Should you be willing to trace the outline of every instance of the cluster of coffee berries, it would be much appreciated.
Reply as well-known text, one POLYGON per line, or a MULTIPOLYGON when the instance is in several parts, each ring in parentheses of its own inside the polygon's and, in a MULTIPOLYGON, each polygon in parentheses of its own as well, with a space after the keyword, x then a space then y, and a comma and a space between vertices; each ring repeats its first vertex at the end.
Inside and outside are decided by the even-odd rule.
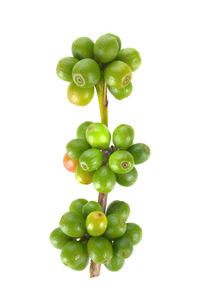
POLYGON ((89 104, 93 97, 95 84, 96 86, 101 78, 104 79, 108 86, 110 92, 115 98, 120 100, 129 96, 132 91, 132 85, 131 81, 133 72, 137 70, 141 63, 140 55, 136 49, 132 48, 127 48, 121 49, 121 41, 119 37, 113 34, 105 34, 100 36, 95 43, 89 37, 81 37, 75 40, 72 44, 72 51, 73 57, 64 57, 58 62, 56 71, 59 78, 70 83, 68 87, 67 94, 69 101, 73 104, 83 106, 89 104))
POLYGON ((70 141, 66 146, 67 152, 64 157, 63 162, 67 170, 75 172, 75 176, 78 182, 82 184, 89 184, 93 182, 94 187, 98 192, 109 193, 115 186, 116 182, 123 186, 130 186, 134 184, 137 179, 138 174, 134 165, 142 163, 148 159, 150 155, 150 150, 148 146, 141 143, 133 144, 134 136, 134 131, 131 126, 124 124, 119 125, 114 131, 112 137, 113 145, 110 147, 111 137, 110 131, 103 123, 94 123, 87 121, 79 126, 77 130, 77 138, 70 141))
POLYGON ((82 270, 87 266, 89 257, 90 257, 93 262, 100 264, 104 264, 107 269, 111 271, 118 271, 123 267, 125 259, 131 256, 134 246, 139 243, 142 237, 142 230, 136 223, 126 223, 130 213, 130 208, 128 204, 122 201, 116 200, 109 205, 105 214, 99 204, 94 201, 88 201, 84 199, 76 199, 70 204, 69 211, 62 216, 59 223, 59 227, 52 231, 50 238, 51 244, 56 248, 61 250, 61 259, 63 264, 75 270, 82 270))

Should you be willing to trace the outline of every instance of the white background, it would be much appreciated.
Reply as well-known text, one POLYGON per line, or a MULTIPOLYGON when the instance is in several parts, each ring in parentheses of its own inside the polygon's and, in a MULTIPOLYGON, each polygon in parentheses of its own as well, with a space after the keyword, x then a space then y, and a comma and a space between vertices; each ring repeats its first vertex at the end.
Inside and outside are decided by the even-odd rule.
POLYGON ((1 1, 0 13, 1 43, 0 69, 1 77, 0 86, 1 104, 0 115, 1 147, 0 151, 1 197, 0 223, 1 227, 0 273, 2 277, 0 298, 2 304, 13 303, 94 303, 121 302, 143 304, 188 303, 199 304, 200 255, 199 244, 200 239, 199 176, 200 169, 199 118, 200 89, 199 82, 200 71, 199 18, 199 1, 190 0, 112 1, 49 1, 30 1, 1 1), (132 207, 130 219, 143 227, 143 240, 135 249, 132 257, 126 261, 125 267, 118 273, 109 273, 103 266, 100 278, 88 279, 88 269, 82 272, 73 272, 61 264, 58 251, 49 245, 49 234, 57 225, 62 214, 66 212, 71 201, 79 197, 95 200, 98 196, 92 186, 80 186, 75 180, 74 176, 64 169, 62 163, 66 143, 75 136, 76 128, 81 122, 88 120, 99 121, 99 115, 96 96, 88 107, 80 108, 70 104, 66 97, 66 83, 57 78, 55 71, 57 60, 71 54, 71 42, 79 36, 88 36, 95 40, 102 34, 112 32, 122 37, 122 47, 135 47, 142 55, 142 65, 133 76, 133 94, 127 100, 117 101, 109 95, 109 124, 111 131, 120 123, 131 124, 135 130, 135 142, 144 142, 151 147, 152 154, 150 160, 142 165, 138 166, 139 176, 137 183, 133 187, 127 188, 117 186, 109 196, 109 202, 115 199, 126 200, 132 207))

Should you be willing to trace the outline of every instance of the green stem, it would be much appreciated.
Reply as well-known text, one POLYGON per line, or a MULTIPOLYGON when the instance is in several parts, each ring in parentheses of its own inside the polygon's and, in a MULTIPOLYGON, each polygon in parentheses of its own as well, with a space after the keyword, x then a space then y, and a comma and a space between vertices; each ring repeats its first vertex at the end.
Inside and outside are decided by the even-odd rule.
MULTIPOLYGON (((102 124, 103 122, 107 127, 108 125, 108 109, 107 90, 107 85, 103 79, 96 85, 96 89, 99 103, 100 115, 102 124)), ((90 278, 97 277, 100 275, 101 264, 98 264, 94 263, 91 259, 90 266, 90 278)), ((108 194, 103 193, 99 193, 98 198, 98 202, 101 206, 104 212, 105 212, 106 208, 108 194)))
POLYGON ((99 83, 96 85, 96 89, 98 98, 99 106, 101 121, 101 122, 107 126, 108 126, 108 108, 107 91, 107 85, 106 83, 102 78, 99 83))

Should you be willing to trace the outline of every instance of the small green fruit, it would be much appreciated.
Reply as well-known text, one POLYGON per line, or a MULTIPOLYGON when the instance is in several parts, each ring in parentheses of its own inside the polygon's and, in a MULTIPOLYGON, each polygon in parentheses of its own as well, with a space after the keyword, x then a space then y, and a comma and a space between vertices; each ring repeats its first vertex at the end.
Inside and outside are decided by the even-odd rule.
POLYGON ((142 230, 140 226, 134 223, 127 223, 127 228, 125 233, 124 236, 128 238, 133 246, 137 244, 141 241, 142 237, 142 230))
POLYGON ((64 57, 58 62, 56 70, 57 76, 61 79, 65 81, 71 82, 73 81, 72 76, 72 70, 74 66, 78 61, 79 60, 73 57, 64 57))
POLYGON ((108 215, 113 214, 117 214, 121 216, 121 217, 125 219, 125 222, 128 218, 130 213, 130 208, 128 204, 126 202, 118 200, 114 200, 116 201, 111 202, 107 209, 107 210, 106 214, 108 215))
POLYGON ((81 123, 77 129, 76 136, 77 134, 77 138, 80 138, 86 140, 86 134, 85 134, 87 129, 90 124, 92 124, 92 122, 90 121, 86 121, 82 123, 82 125, 81 123))
POLYGON ((113 249, 114 253, 115 254, 120 257, 125 259, 126 258, 130 257, 133 251, 133 247, 130 241, 127 237, 123 236, 118 239, 114 241, 113 245, 113 249))
POLYGON ((133 144, 134 134, 134 129, 129 125, 126 124, 122 124, 115 128, 115 129, 113 133, 113 142, 116 148, 121 149, 127 149, 133 144))
POLYGON ((82 215, 82 209, 84 205, 88 202, 86 199, 77 199, 73 201, 72 201, 69 207, 69 210, 77 213, 82 215))
POLYGON ((88 264, 88 260, 89 262, 87 251, 86 244, 80 241, 73 240, 73 241, 68 242, 63 248, 61 252, 61 260, 64 265, 68 266, 74 270, 83 270, 88 264))
POLYGON ((86 58, 81 60, 77 63, 75 65, 73 68, 72 73, 73 80, 77 86, 81 87, 82 88, 90 88, 96 85, 97 83, 100 79, 101 74, 99 66, 93 59, 86 58))
POLYGON ((85 224, 85 220, 82 215, 72 211, 65 213, 61 218, 60 222, 59 223, 60 229, 67 235, 71 237, 75 237, 79 238, 83 236, 86 232, 85 224))
POLYGON ((111 243, 106 239, 102 237, 91 237, 88 242, 87 245, 88 254, 92 260, 96 263, 100 264, 104 264, 110 261, 113 255, 113 251, 111 243))
POLYGON ((117 40, 119 48, 120 51, 121 47, 121 39, 116 35, 110 33, 106 34, 109 35, 113 37, 117 40))
POLYGON ((108 225, 106 230, 104 234, 104 238, 105 237, 109 239, 115 239, 120 237, 125 233, 126 229, 126 223, 124 218, 119 214, 111 214, 107 216, 108 225))
POLYGON ((91 101, 94 95, 94 87, 88 88, 81 88, 76 85, 77 84, 71 83, 68 87, 67 92, 67 96, 70 102, 75 105, 80 106, 84 106, 88 105, 91 101))
POLYGON ((95 173, 93 177, 93 183, 94 187, 98 192, 107 193, 111 192, 113 189, 116 183, 116 178, 115 174, 111 171, 111 169, 105 166, 101 167, 95 172, 95 173))
POLYGON ((126 87, 119 89, 112 87, 109 86, 108 88, 110 92, 116 99, 121 100, 125 98, 126 98, 131 95, 133 87, 131 81, 126 87))
POLYGON ((115 59, 118 53, 119 49, 119 43, 115 36, 109 34, 105 34, 98 38, 94 45, 94 55, 97 60, 103 63, 106 63, 111 61, 115 59))
POLYGON ((112 154, 111 155, 109 159, 109 165, 112 171, 118 174, 123 174, 128 172, 131 171, 134 165, 134 160, 132 154, 127 151, 121 150, 117 151, 116 151, 112 154))
POLYGON ((107 269, 114 272, 118 271, 123 267, 125 260, 122 258, 121 258, 114 254, 111 260, 108 262, 104 264, 107 269))
POLYGON ((127 173, 123 174, 116 174, 117 183, 123 186, 127 187, 133 185, 136 181, 138 177, 138 173, 135 167, 133 167, 133 169, 127 173))
POLYGON ((138 143, 133 145, 127 150, 133 155, 133 156, 135 164, 140 164, 146 161, 150 156, 150 148, 146 145, 142 143, 138 143))
POLYGON ((111 136, 109 131, 107 127, 102 123, 93 123, 91 124, 90 124, 86 131, 86 137, 87 141, 93 148, 104 149, 108 148, 110 144, 111 136))
POLYGON ((82 169, 87 172, 91 172, 98 169, 102 164, 103 160, 103 156, 101 151, 93 148, 94 149, 89 149, 83 152, 80 157, 79 162, 82 169))
POLYGON ((72 46, 72 52, 73 56, 79 59, 89 58, 93 58, 93 49, 94 43, 90 38, 86 37, 80 37, 73 41, 72 46))
POLYGON ((102 212, 103 211, 102 208, 98 202, 93 201, 89 201, 88 203, 84 205, 82 209, 82 213, 85 218, 87 218, 87 217, 90 213, 94 211, 98 211, 102 212))
POLYGON ((92 236, 98 236, 102 235, 105 231, 107 227, 108 221, 107 223, 107 218, 103 212, 97 211, 93 211, 87 216, 86 221, 86 228, 88 233, 92 236))
POLYGON ((52 245, 53 246, 58 249, 62 249, 67 243, 68 242, 72 240, 71 237, 70 237, 63 233, 61 229, 59 228, 57 228, 51 232, 50 237, 50 241, 52 245))
POLYGON ((132 77, 132 72, 130 67, 125 63, 121 61, 114 61, 111 63, 105 68, 104 73, 104 78, 107 84, 110 86, 118 89, 126 87, 130 82, 132 77))
POLYGON ((86 150, 88 150, 90 147, 86 141, 78 138, 79 139, 74 139, 67 143, 69 144, 66 145, 66 149, 69 157, 74 160, 78 160, 83 152, 86 150))
POLYGON ((125 48, 121 50, 120 50, 117 56, 117 59, 122 61, 128 64, 132 70, 133 72, 137 70, 141 64, 141 58, 139 53, 136 49, 132 48, 125 48))
POLYGON ((75 177, 77 181, 81 184, 87 185, 91 183, 93 179, 93 174, 95 173, 91 172, 87 172, 82 169, 79 163, 78 165, 75 172, 75 177))

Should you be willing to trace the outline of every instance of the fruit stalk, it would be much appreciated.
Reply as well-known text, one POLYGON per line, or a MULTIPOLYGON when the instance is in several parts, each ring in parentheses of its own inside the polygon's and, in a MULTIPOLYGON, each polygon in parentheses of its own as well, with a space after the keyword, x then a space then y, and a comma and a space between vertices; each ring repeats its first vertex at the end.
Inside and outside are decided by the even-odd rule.
MULTIPOLYGON (((102 78, 96 86, 96 88, 99 104, 100 114, 101 118, 101 122, 108 126, 108 108, 107 89, 107 85, 106 83, 102 78)), ((101 265, 96 263, 91 260, 90 265, 90 278, 98 277, 100 275, 101 265)), ((98 202, 101 206, 104 212, 106 211, 106 207, 108 194, 104 193, 99 193, 98 196, 98 202)))

